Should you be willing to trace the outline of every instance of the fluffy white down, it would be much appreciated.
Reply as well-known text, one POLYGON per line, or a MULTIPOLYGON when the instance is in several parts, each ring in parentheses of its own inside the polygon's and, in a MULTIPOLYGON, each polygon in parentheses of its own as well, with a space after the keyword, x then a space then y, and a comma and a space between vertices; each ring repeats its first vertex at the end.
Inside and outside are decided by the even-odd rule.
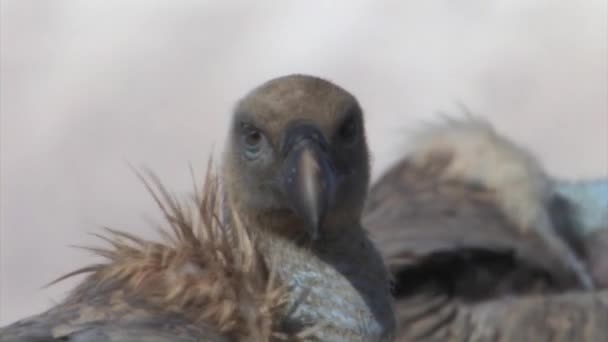
POLYGON ((504 213, 524 232, 530 231, 531 227, 547 229, 550 224, 544 205, 552 194, 552 183, 540 163, 533 155, 510 140, 496 132, 488 122, 478 118, 468 116, 461 118, 446 118, 440 122, 429 124, 412 136, 409 146, 409 151, 415 163, 424 164, 438 152, 446 152, 452 155, 453 159, 443 174, 444 178, 464 181, 483 186, 496 192, 497 200, 504 213))

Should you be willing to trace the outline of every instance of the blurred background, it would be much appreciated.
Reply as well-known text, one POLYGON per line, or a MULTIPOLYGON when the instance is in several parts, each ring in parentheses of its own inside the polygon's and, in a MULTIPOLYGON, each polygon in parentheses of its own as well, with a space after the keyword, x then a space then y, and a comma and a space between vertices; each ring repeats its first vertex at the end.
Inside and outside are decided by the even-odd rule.
POLYGON ((291 73, 307 73, 329 78, 357 95, 366 112, 368 134, 374 158, 374 178, 402 155, 408 130, 437 117, 438 110, 459 114, 459 101, 494 124, 496 128, 537 154, 551 174, 566 179, 593 178, 608 175, 608 10, 606 0, 557 0, 247 1, 96 0, 78 1, 1 0, 0 169, 0 326, 45 309, 63 297, 79 277, 43 290, 46 283, 93 260, 85 252, 66 246, 98 242, 88 234, 102 225, 128 230, 141 235, 154 236, 145 217, 157 217, 153 202, 127 165, 151 167, 169 187, 178 193, 190 190, 189 163, 201 176, 210 153, 220 153, 233 102, 254 86, 270 78, 291 73))

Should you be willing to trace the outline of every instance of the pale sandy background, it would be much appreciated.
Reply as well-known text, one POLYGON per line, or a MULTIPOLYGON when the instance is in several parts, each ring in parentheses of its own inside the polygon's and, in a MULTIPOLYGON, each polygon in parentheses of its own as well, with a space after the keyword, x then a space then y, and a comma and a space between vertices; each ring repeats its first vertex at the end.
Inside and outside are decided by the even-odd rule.
POLYGON ((188 162, 201 171, 211 150, 219 151, 232 102, 259 82, 285 73, 302 72, 327 77, 356 93, 367 112, 368 131, 375 158, 375 176, 399 156, 405 131, 437 110, 456 110, 454 103, 461 100, 493 122, 501 130, 534 150, 554 175, 572 178, 608 175, 607 1, 603 0, 558 0, 292 1, 131 1, 119 0, 55 1, 1 0, 1 184, 0 325, 48 307, 75 283, 68 281, 42 291, 44 283, 91 260, 85 253, 65 246, 93 241, 88 234, 100 223, 149 235, 143 215, 156 213, 151 201, 125 162, 152 167, 176 191, 189 190, 188 162))

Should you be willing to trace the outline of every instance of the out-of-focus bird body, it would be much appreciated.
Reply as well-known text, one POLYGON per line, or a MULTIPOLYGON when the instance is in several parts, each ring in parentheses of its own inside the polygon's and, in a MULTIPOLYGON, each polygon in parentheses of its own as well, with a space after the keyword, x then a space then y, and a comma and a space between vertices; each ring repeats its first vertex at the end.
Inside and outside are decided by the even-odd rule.
POLYGON ((471 118, 463 120, 447 119, 445 123, 432 125, 412 137, 412 150, 409 159, 413 167, 423 167, 443 161, 436 180, 445 182, 454 181, 467 185, 479 186, 492 192, 492 200, 517 233, 530 239, 538 239, 553 251, 553 255, 561 259, 558 266, 568 269, 578 278, 580 285, 586 288, 593 287, 588 271, 580 259, 557 233, 548 208, 556 194, 553 181, 548 177, 539 161, 530 153, 500 134, 488 123, 480 119, 471 118))
MULTIPOLYGON (((384 254, 395 279, 396 313, 398 325, 397 341, 535 341, 556 340, 605 341, 608 336, 608 292, 592 292, 585 289, 591 280, 584 254, 577 251, 575 247, 570 202, 556 190, 555 183, 544 171, 534 156, 494 130, 488 123, 476 118, 469 117, 460 119, 450 119, 425 127, 420 134, 414 135, 407 153, 372 186, 363 221, 384 254), (568 291, 586 291, 573 294, 561 294, 568 291)), ((589 201, 598 204, 597 197, 589 201)))

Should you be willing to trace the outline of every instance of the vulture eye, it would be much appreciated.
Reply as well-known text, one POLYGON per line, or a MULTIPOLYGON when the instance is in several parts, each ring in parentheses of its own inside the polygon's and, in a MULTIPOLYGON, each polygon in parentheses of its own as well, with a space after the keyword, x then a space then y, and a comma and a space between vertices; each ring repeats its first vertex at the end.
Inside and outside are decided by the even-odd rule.
POLYGON ((260 132, 256 130, 251 130, 247 132, 246 131, 244 138, 246 145, 251 147, 259 145, 262 139, 262 136, 260 132))
POLYGON ((351 115, 343 122, 338 131, 338 136, 341 141, 348 144, 354 142, 358 136, 359 132, 359 127, 355 115, 351 115))
POLYGON ((250 159, 255 159, 259 154, 262 148, 263 142, 265 138, 262 132, 258 129, 250 125, 242 124, 241 127, 242 127, 241 140, 243 145, 245 149, 245 155, 250 159))

